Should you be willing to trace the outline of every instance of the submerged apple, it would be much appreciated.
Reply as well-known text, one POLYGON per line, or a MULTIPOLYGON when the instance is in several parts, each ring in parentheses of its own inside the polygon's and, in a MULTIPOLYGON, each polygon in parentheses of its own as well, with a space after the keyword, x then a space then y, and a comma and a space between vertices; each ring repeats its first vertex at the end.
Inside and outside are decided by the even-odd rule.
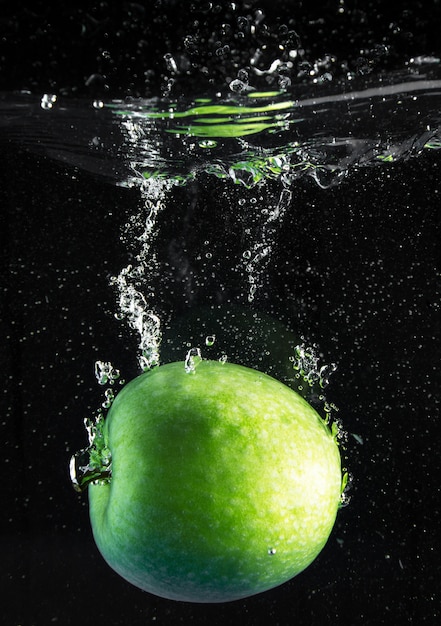
POLYGON ((224 602, 246 597, 272 588, 290 579, 309 565, 322 549, 332 529, 340 502, 342 477, 338 446, 325 423, 309 404, 295 392, 269 376, 242 366, 214 361, 201 361, 193 371, 188 372, 181 361, 158 367, 128 383, 117 396, 107 416, 104 428, 104 439, 112 458, 112 476, 108 483, 95 482, 89 486, 90 516, 97 546, 109 565, 132 584, 161 597, 191 602, 224 602))

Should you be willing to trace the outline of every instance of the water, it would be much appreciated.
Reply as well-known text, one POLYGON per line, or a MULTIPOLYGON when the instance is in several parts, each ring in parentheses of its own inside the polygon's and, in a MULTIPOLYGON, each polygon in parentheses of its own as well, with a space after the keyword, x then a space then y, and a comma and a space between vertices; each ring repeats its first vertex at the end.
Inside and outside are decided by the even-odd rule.
MULTIPOLYGON (((80 97, 49 82, 30 93, 7 91, 0 97, 0 131, 6 147, 1 190, 7 228, 2 230, 4 348, 2 355, 6 403, 2 412, 4 489, 7 512, 1 526, 6 619, 13 623, 96 623, 176 623, 291 623, 294 614, 299 624, 438 623, 440 611, 436 555, 439 485, 438 441, 440 318, 439 207, 440 75, 438 55, 423 46, 392 71, 382 66, 405 29, 394 20, 383 20, 389 51, 372 46, 344 70, 341 55, 303 51, 294 27, 269 30, 267 47, 250 45, 269 20, 257 13, 240 21, 224 20, 232 28, 213 26, 215 5, 207 2, 208 28, 220 35, 201 41, 192 22, 181 41, 185 53, 168 55, 158 85, 148 93, 123 88, 123 95, 103 92, 80 97), (124 586, 95 555, 84 498, 73 499, 65 465, 72 453, 98 437, 103 416, 122 382, 159 363, 182 359, 191 373, 197 365, 200 356, 241 363, 266 371, 302 393, 348 437, 342 444, 352 476, 350 506, 341 511, 333 534, 319 560, 292 583, 261 597, 227 607, 174 606, 124 586), (195 91, 193 78, 205 65, 210 73, 202 88, 195 91), (199 62, 186 71, 185 54, 199 62)), ((110 76, 129 74, 132 60, 113 67, 110 39, 99 60, 110 76)), ((313 15, 304 31, 323 28, 313 15)), ((350 13, 343 2, 332 24, 350 13)), ((95 479, 93 464, 84 470, 95 479)), ((86 33, 94 21, 83 20, 86 33)))
MULTIPOLYGON (((21 170, 32 181, 32 168, 44 168, 45 190, 37 174, 23 201, 14 189, 12 279, 22 293, 9 297, 15 320, 23 318, 18 345, 26 348, 25 393, 31 408, 24 409, 24 433, 41 401, 39 413, 44 416, 50 393, 58 396, 59 425, 40 419, 28 446, 27 458, 52 441, 40 433, 56 433, 60 469, 73 452, 86 446, 80 423, 86 414, 88 433, 95 433, 102 417, 94 418, 97 407, 108 408, 119 383, 160 362, 183 360, 191 373, 199 356, 242 363, 264 370, 294 387, 349 434, 342 443, 353 479, 349 493, 351 504, 341 512, 329 549, 311 571, 267 599, 247 602, 249 609, 262 601, 265 614, 277 615, 295 598, 311 597, 318 615, 330 601, 336 610, 356 617, 369 611, 369 592, 365 590, 365 570, 379 583, 374 592, 399 600, 404 587, 416 616, 424 600, 412 590, 426 571, 415 570, 414 559, 427 554, 428 547, 412 548, 412 522, 430 532, 429 519, 414 509, 409 467, 416 473, 423 444, 423 464, 428 462, 435 425, 434 365, 440 300, 436 252, 439 109, 438 78, 412 75, 364 85, 301 99, 283 94, 245 100, 260 109, 272 102, 289 102, 283 113, 262 110, 252 115, 272 126, 243 136, 223 136, 224 124, 242 126, 241 114, 233 110, 220 125, 216 111, 209 141, 198 136, 205 115, 194 115, 195 101, 179 101, 180 111, 188 112, 195 135, 172 132, 185 120, 161 113, 171 102, 105 102, 98 109, 89 101, 65 102, 58 97, 49 111, 30 95, 3 95, 4 132, 33 156, 21 156, 21 170), (334 575, 324 575, 330 590, 322 590, 324 572, 336 569, 345 586, 359 595, 362 609, 339 599, 342 593, 334 575), (410 527, 397 537, 393 502, 410 527), (44 368, 43 398, 35 387, 34 365, 44 368), (33 215, 26 212, 37 193, 41 209, 33 215), (90 296, 74 305, 89 284, 90 296), (69 434, 61 434, 69 414, 69 434), (94 366, 100 389, 94 392, 94 366), (410 506, 414 523, 405 515, 410 506), (57 383, 61 393, 49 391, 57 383)), ((68 523, 58 508, 50 508, 52 487, 44 497, 58 525, 87 542, 88 519, 72 507, 68 523)), ((97 594, 117 593, 120 585, 101 568, 97 594)), ((73 474, 97 479, 96 468, 78 454, 73 474)), ((44 480, 47 460, 24 462, 32 465, 31 484, 44 480)), ((143 601, 126 590, 123 602, 145 611, 143 601)), ((70 563, 91 567, 90 548, 79 559, 69 555, 70 563)), ((234 107, 228 98, 215 106, 234 107)))
POLYGON ((230 178, 237 184, 250 188, 265 179, 279 179, 288 186, 300 178, 310 175, 323 189, 337 183, 354 168, 372 166, 380 162, 393 162, 418 154, 422 149, 439 149, 440 70, 430 67, 420 71, 414 68, 379 77, 367 76, 335 84, 298 87, 290 92, 266 91, 235 95, 220 91, 210 97, 176 100, 163 98, 147 100, 128 98, 123 101, 98 102, 63 100, 51 94, 44 94, 40 101, 33 96, 3 94, 1 99, 2 127, 6 137, 39 152, 90 171, 120 185, 140 185, 143 178, 168 179, 181 184, 193 180, 203 171, 221 178, 230 178))
MULTIPOLYGON (((255 192, 237 198, 237 222, 241 232, 241 249, 230 257, 243 283, 238 293, 217 296, 218 303, 252 303, 264 288, 275 241, 283 227, 285 214, 296 202, 295 185, 306 177, 311 177, 319 187, 326 189, 339 183, 354 170, 394 163, 440 147, 440 80, 438 68, 429 67, 427 71, 407 70, 384 77, 352 79, 349 84, 309 86, 292 92, 250 90, 244 95, 233 88, 234 95, 218 92, 211 97, 173 100, 169 99, 110 101, 63 101, 53 94, 44 94, 39 102, 29 95, 4 95, 2 99, 3 123, 7 136, 34 151, 38 151, 100 176, 112 184, 140 189, 141 209, 130 217, 123 236, 133 253, 133 261, 110 279, 118 295, 116 318, 121 319, 139 336, 138 357, 140 368, 146 370, 160 363, 161 321, 152 285, 162 270, 155 244, 160 225, 157 221, 166 204, 173 204, 172 194, 174 186, 189 186, 206 174, 225 181, 225 190, 231 183, 255 192)), ((216 249, 216 242, 206 239, 203 244, 208 248, 195 259, 205 259, 208 266, 216 249)), ((187 305, 197 297, 183 297, 187 305)), ((312 377, 307 371, 305 382, 310 384, 312 377)), ((313 377, 322 379, 315 370, 313 377)))

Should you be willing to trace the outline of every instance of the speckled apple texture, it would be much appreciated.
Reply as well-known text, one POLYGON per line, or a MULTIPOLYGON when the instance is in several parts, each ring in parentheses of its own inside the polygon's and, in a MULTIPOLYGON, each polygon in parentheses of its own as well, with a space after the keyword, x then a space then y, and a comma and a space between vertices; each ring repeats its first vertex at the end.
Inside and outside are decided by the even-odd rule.
POLYGON ((158 367, 128 383, 117 396, 106 420, 105 436, 112 455, 112 478, 110 484, 94 484, 89 487, 90 513, 94 536, 99 550, 110 566, 131 583, 160 597, 193 602, 224 602, 249 596, 277 586, 295 576, 312 562, 324 546, 332 529, 340 501, 341 465, 338 447, 324 422, 307 402, 292 390, 269 376, 241 366, 213 361, 201 361, 193 373, 187 373, 182 362, 158 367))

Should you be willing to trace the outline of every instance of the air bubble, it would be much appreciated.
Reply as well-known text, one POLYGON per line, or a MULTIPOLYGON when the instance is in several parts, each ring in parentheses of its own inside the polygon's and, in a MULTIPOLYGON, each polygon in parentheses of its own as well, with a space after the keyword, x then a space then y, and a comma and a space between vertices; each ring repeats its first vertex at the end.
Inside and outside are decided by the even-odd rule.
POLYGON ((105 399, 102 404, 102 408, 109 409, 113 402, 114 398, 114 394, 113 390, 109 388, 105 392, 105 399))
POLYGON ((248 72, 244 69, 240 69, 242 70, 239 70, 237 75, 237 79, 247 85, 249 81, 249 77, 248 72))
POLYGON ((209 149, 214 148, 217 146, 217 142, 214 140, 203 140, 198 143, 200 148, 209 149))
POLYGON ((249 24, 247 17, 241 16, 239 18, 238 16, 237 23, 238 27, 240 30, 244 30, 248 28, 249 24))
POLYGON ((164 58, 166 64, 167 70, 168 71, 173 74, 177 74, 178 72, 178 68, 176 62, 171 53, 166 53, 163 58, 164 58))
POLYGON ((294 350, 294 358, 290 359, 293 368, 303 380, 306 383, 311 387, 317 382, 323 390, 329 383, 329 377, 337 368, 336 364, 332 363, 328 365, 319 366, 319 358, 317 355, 315 346, 307 346, 304 344, 298 344, 294 350))
POLYGON ((88 447, 79 451, 71 457, 69 467, 71 481, 75 490, 79 492, 83 491, 91 482, 96 483, 110 483, 112 470, 111 463, 111 454, 105 443, 103 434, 104 424, 104 418, 100 409, 95 419, 85 418, 84 423, 88 437, 89 443, 88 447))
POLYGON ((216 337, 214 336, 216 335, 208 335, 205 340, 205 345, 209 347, 213 346, 215 342, 216 337))
POLYGON ((184 46, 188 53, 191 54, 196 54, 198 51, 198 44, 197 39, 189 35, 184 38, 184 46))
POLYGON ((244 92, 247 88, 247 85, 242 81, 238 79, 235 79, 229 83, 229 89, 235 93, 240 93, 244 92))
POLYGON ((44 94, 41 99, 41 108, 45 110, 49 110, 53 108, 53 106, 57 100, 57 96, 54 94, 44 94))
POLYGON ((279 76, 278 82, 280 89, 285 90, 287 90, 291 85, 291 80, 289 77, 285 76, 281 76, 280 78, 279 76))
POLYGON ((99 385, 113 384, 120 376, 119 370, 115 369, 110 362, 96 361, 95 364, 95 376, 97 380, 99 385))
POLYGON ((221 57, 226 56, 230 51, 230 47, 227 45, 224 46, 219 48, 215 51, 216 56, 221 57))
POLYGON ((252 284, 249 291, 248 296, 247 298, 250 303, 254 301, 254 298, 257 288, 255 284, 252 284))
MULTIPOLYGON (((158 214, 162 209, 165 195, 177 182, 173 180, 161 180, 150 178, 143 180, 141 188, 145 203, 136 219, 136 223, 141 225, 144 221, 144 229, 136 239, 141 243, 141 247, 135 258, 134 265, 130 264, 121 270, 118 276, 112 277, 109 282, 117 289, 118 304, 117 319, 125 319, 128 326, 138 334, 139 339, 138 350, 138 362, 142 371, 150 370, 159 364, 159 349, 161 341, 161 321, 154 311, 150 309, 147 297, 150 296, 150 289, 147 293, 148 279, 148 274, 154 260, 151 249, 158 214)), ((134 142, 140 141, 137 135, 132 138, 134 142)))
POLYGON ((254 20, 255 24, 259 24, 265 17, 265 16, 262 10, 258 9, 257 9, 255 13, 255 17, 254 20))
POLYGON ((185 370, 188 374, 194 373, 198 364, 202 361, 202 357, 200 348, 191 348, 187 353, 184 364, 185 370))

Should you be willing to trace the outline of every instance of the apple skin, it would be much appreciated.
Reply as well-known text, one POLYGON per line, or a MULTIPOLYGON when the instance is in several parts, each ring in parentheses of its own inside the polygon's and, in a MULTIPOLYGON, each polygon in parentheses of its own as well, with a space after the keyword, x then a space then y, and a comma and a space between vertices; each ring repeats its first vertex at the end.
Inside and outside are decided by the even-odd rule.
POLYGON ((214 361, 201 361, 192 373, 187 372, 182 362, 163 365, 141 375, 126 385, 117 396, 106 418, 103 437, 112 454, 112 476, 109 483, 96 483, 89 486, 90 516, 96 544, 107 563, 128 581, 142 589, 164 598, 194 602, 225 602, 250 596, 277 586, 294 577, 312 562, 324 546, 333 527, 341 496, 341 463, 338 447, 327 426, 310 405, 293 390, 265 374, 242 366, 214 361))

